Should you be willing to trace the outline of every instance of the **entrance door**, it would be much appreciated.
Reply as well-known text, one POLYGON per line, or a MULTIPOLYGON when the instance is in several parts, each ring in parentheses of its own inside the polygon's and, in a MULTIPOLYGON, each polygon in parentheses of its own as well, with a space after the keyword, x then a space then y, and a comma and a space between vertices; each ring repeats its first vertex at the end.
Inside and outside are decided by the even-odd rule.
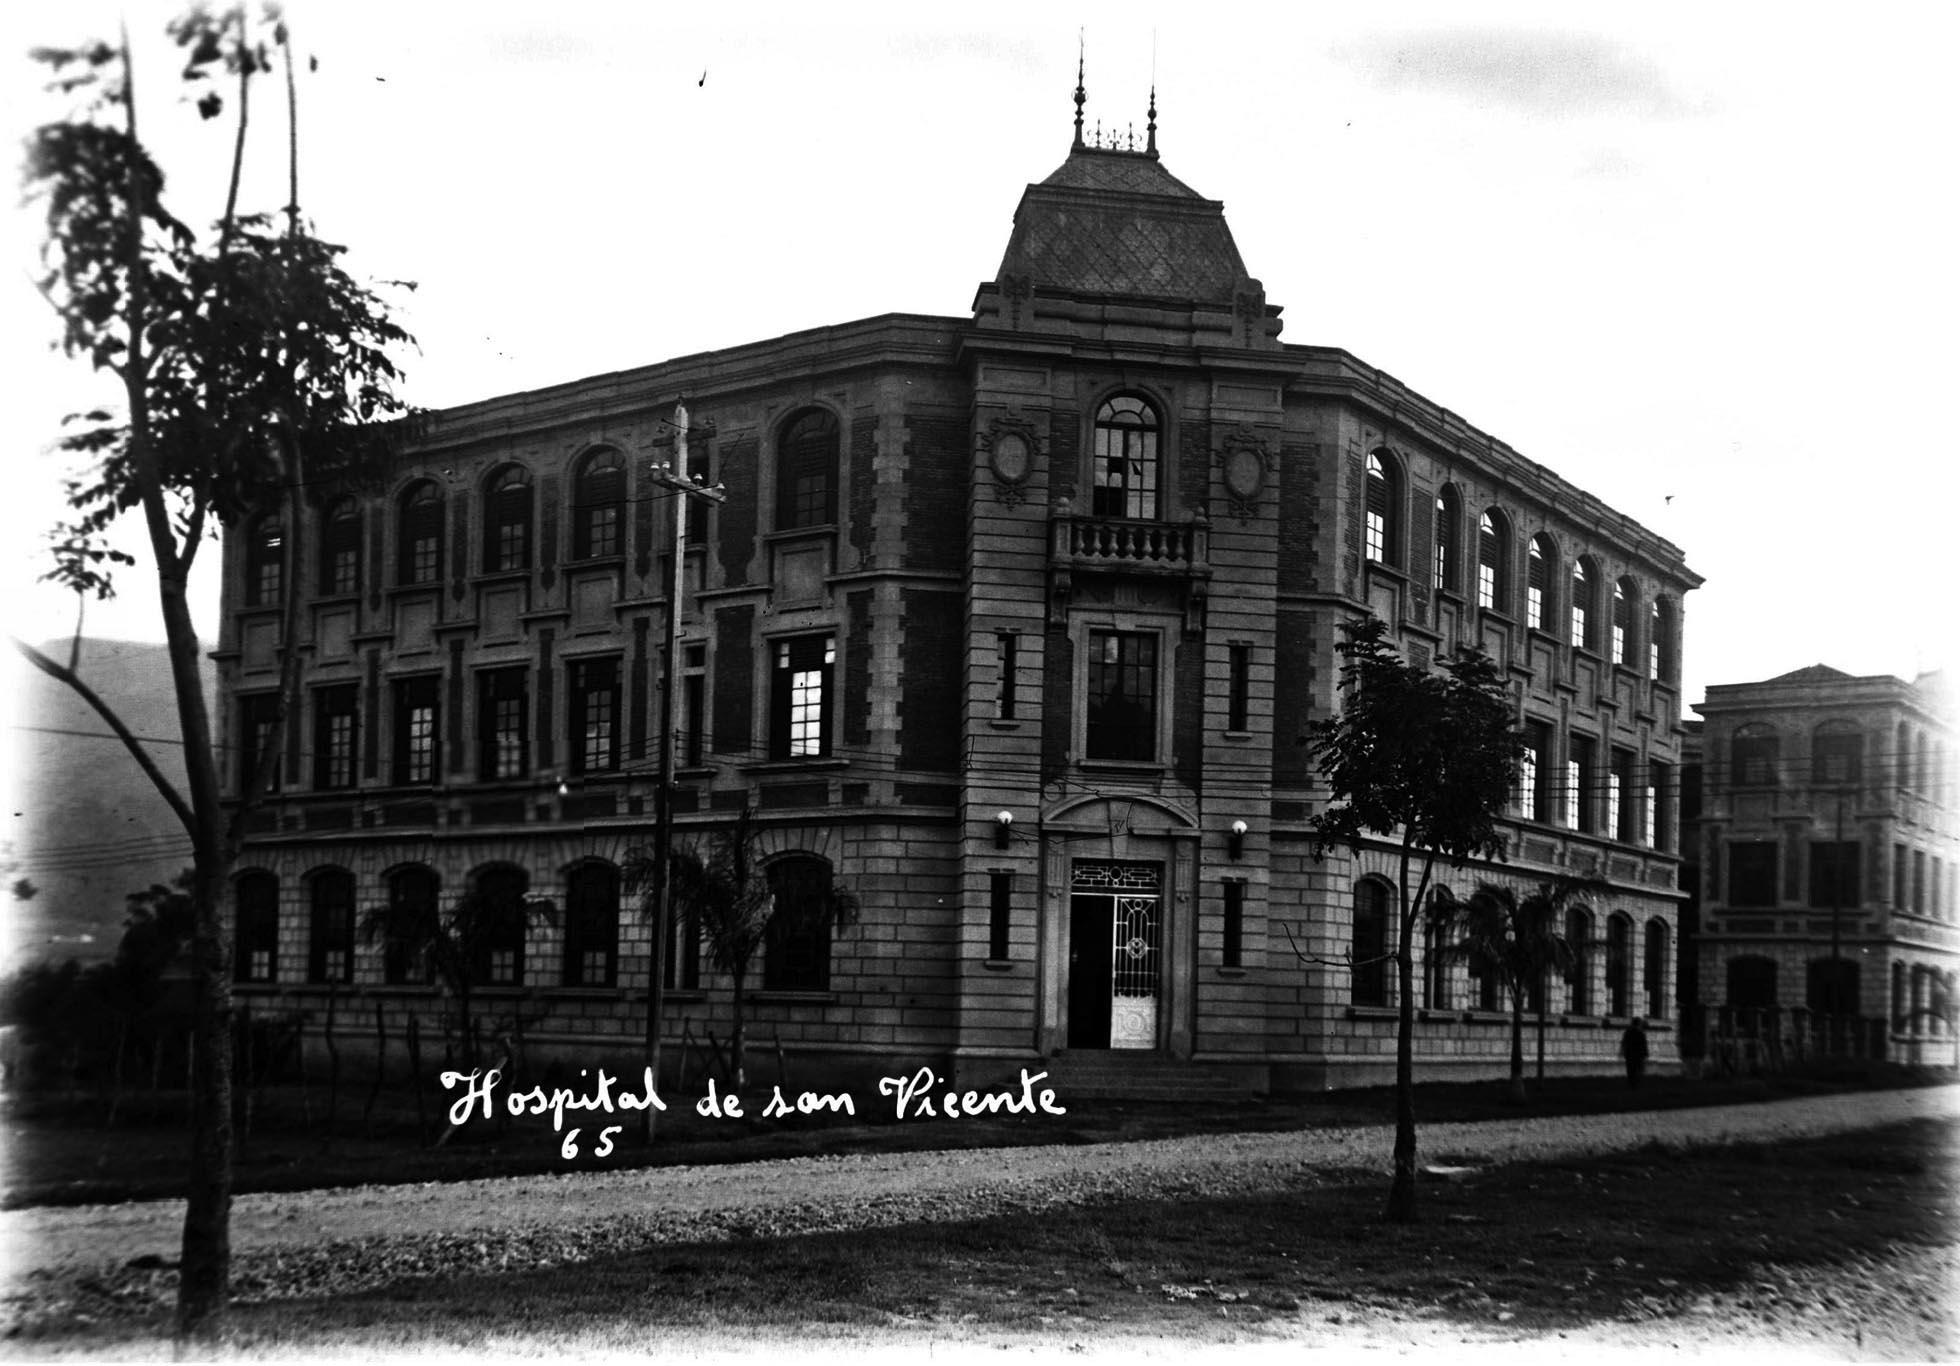
POLYGON ((1162 872, 1159 864, 1077 861, 1073 867, 1070 922, 1068 1048, 1153 1049, 1157 1044, 1157 1012, 1161 966, 1159 956, 1162 872))

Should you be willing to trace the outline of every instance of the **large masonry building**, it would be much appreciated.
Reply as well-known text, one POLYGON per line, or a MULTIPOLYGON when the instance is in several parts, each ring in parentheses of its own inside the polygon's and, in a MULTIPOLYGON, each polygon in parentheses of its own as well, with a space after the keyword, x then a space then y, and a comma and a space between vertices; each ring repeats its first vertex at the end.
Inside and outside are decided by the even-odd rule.
MULTIPOLYGON (((328 991, 356 991, 432 1022, 441 1005, 418 966, 356 932, 371 907, 543 897, 556 909, 485 952, 479 1009, 523 1019, 528 1044, 591 1060, 631 1054, 643 1031, 651 924, 619 868, 652 840, 673 497, 654 475, 677 452, 677 402, 690 412, 687 465, 727 495, 690 511, 673 694, 676 839, 698 845, 749 810, 780 901, 832 886, 857 898, 853 924, 771 936, 751 977, 751 1031, 814 1065, 878 1074, 924 1065, 975 1079, 1079 1062, 1187 1069, 1251 1089, 1378 1080, 1393 1068, 1392 845, 1314 861, 1304 822, 1327 801, 1300 737, 1337 707, 1338 625, 1366 609, 1384 618, 1404 656, 1425 663, 1461 644, 1483 646, 1505 670, 1530 746, 1505 865, 1451 871, 1452 885, 1590 872, 1609 884, 1568 926, 1590 949, 1548 1001, 1554 1067, 1608 1066, 1627 1018, 1649 1017, 1665 1056, 1673 1029, 1682 601, 1699 581, 1669 543, 1340 348, 1282 343, 1280 313, 1242 262, 1221 208, 1169 174, 1157 155, 1154 114, 1141 149, 1075 143, 1061 166, 1023 194, 1001 262, 964 317, 883 315, 437 413, 385 492, 319 499, 295 564, 276 518, 229 543, 221 663, 240 774, 269 743, 281 748, 281 785, 257 814, 237 879, 237 981, 256 1009, 320 1010, 328 991), (300 575, 300 705, 274 736, 281 585, 300 575)), ((1508 1042, 1496 986, 1436 957, 1419 962, 1418 1065, 1431 1074, 1502 1070, 1508 1042)), ((669 955, 668 1036, 726 1030, 728 985, 682 932, 669 955)))

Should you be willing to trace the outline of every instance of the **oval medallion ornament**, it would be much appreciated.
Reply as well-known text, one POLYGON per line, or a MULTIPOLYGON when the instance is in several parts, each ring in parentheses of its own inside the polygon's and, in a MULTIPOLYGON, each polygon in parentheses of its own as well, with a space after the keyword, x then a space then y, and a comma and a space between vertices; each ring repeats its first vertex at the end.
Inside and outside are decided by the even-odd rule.
POLYGON ((1002 432, 994 441, 991 454, 992 467, 996 476, 1008 485, 1018 485, 1025 481, 1029 473, 1030 453, 1026 440, 1016 432, 1002 432))
POLYGON ((1262 489, 1266 471, 1264 453, 1252 448, 1239 446, 1227 452, 1224 464, 1224 476, 1227 489, 1235 499, 1247 502, 1254 500, 1262 489))

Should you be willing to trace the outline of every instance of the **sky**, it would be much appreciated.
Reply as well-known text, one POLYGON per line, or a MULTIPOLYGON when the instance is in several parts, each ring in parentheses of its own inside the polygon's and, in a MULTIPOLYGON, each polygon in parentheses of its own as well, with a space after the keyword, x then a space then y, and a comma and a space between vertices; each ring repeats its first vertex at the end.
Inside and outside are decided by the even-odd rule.
MULTIPOLYGON (((1078 36, 1086 52, 1089 123, 1141 129, 1154 71, 1163 165, 1224 208, 1248 269, 1285 310, 1283 341, 1343 347, 1673 541, 1708 583, 1685 601, 1684 695, 1824 662, 1849 672, 1912 675, 1951 657, 1953 610, 1939 608, 1956 481, 1953 441, 1937 424, 1960 361, 1951 53, 1960 20, 1934 5, 1865 5, 1855 20, 1812 6, 1619 4, 1283 5, 683 6, 577 0, 537 5, 292 0, 295 46, 320 64, 299 81, 300 198, 322 236, 348 244, 356 275, 417 284, 391 296, 419 349, 401 357, 408 401, 439 408, 890 311, 962 316, 998 266, 1021 189, 1059 166, 1070 145, 1078 36)), ((13 633, 38 640, 74 629, 74 597, 36 582, 59 505, 57 422, 103 393, 80 365, 48 354, 53 317, 32 287, 37 225, 16 212, 7 242, 5 427, 17 476, 0 511, 0 596, 13 633)), ((221 209, 231 127, 197 119, 158 40, 171 7, 128 3, 145 135, 165 167, 177 216, 206 223, 221 209)), ((82 1, 14 8, 4 26, 6 118, 16 136, 64 111, 21 53, 114 31, 117 8, 82 1)), ((283 203, 284 102, 259 87, 245 203, 283 203)), ((91 635, 160 640, 152 587, 128 571, 118 601, 86 607, 91 635)), ((201 568, 200 626, 216 638, 215 554, 201 568)))

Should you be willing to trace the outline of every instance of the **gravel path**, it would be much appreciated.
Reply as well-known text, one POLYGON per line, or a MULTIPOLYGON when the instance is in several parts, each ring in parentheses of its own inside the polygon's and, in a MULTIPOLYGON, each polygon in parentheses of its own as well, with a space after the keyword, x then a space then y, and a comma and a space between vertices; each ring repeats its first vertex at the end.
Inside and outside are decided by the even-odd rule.
MULTIPOLYGON (((729 1166, 685 1167, 239 1196, 231 1226, 236 1291, 245 1300, 353 1291, 410 1276, 550 1265, 618 1252, 651 1241, 721 1240, 946 1220, 1135 1196, 1245 1193, 1309 1183, 1330 1169, 1386 1169, 1392 1135, 1387 1125, 1118 1143, 788 1159, 729 1166)), ((1733 1106, 1623 1114, 1429 1125, 1420 1130, 1424 1162, 1503 1162, 1629 1151, 1654 1141, 1675 1146, 1790 1139, 1960 1113, 1960 1085, 1733 1106)), ((90 1304, 92 1311, 147 1307, 170 1298, 182 1216, 180 1200, 0 1212, 0 1244, 11 1260, 0 1286, 7 1317, 19 1321, 90 1304)))

